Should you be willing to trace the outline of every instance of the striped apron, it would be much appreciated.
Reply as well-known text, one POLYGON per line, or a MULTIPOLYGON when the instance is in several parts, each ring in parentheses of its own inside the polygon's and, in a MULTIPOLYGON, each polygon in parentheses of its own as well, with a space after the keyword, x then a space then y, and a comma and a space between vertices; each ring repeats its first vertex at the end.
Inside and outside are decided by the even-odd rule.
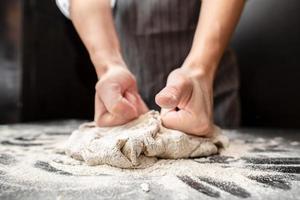
MULTIPOLYGON (((188 54, 192 44, 194 34, 197 24, 200 8, 201 0, 117 0, 113 11, 116 27, 120 41, 124 58, 131 72, 136 76, 140 93, 148 106, 152 109, 159 109, 155 102, 155 95, 165 86, 167 78, 170 72, 176 68, 180 67, 188 54)), ((238 94, 239 84, 237 63, 234 55, 231 50, 226 50, 216 73, 214 84, 214 117, 215 123, 223 127, 234 127, 239 125, 240 117, 240 111, 238 94)))

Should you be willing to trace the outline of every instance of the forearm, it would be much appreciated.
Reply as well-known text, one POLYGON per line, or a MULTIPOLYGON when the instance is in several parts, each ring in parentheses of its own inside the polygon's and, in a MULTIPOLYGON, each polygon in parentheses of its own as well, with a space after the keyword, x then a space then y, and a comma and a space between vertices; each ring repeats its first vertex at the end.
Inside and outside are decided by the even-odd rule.
POLYGON ((195 68, 200 71, 204 74, 209 76, 213 78, 215 71, 233 32, 236 25, 238 21, 244 5, 244 0, 203 0, 202 2, 201 11, 198 22, 197 28, 195 33, 194 38, 193 44, 190 52, 184 63, 183 67, 191 68, 195 68))
POLYGON ((98 77, 102 75, 108 68, 110 66, 114 66, 125 65, 123 59, 121 55, 120 47, 118 39, 114 25, 111 8, 109 0, 71 0, 71 9, 70 7, 72 21, 78 33, 86 47, 89 53, 91 59, 95 67, 98 77))

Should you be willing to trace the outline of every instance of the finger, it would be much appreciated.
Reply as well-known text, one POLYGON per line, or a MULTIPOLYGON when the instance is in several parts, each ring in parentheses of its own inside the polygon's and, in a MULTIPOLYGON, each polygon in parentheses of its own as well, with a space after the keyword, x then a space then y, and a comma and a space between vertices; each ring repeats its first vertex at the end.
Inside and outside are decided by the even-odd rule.
POLYGON ((148 107, 146 105, 139 94, 138 95, 137 91, 130 91, 132 92, 126 91, 124 97, 136 108, 138 115, 139 115, 143 114, 149 111, 148 107))
POLYGON ((161 117, 163 125, 168 128, 177 130, 186 131, 185 124, 185 122, 187 118, 184 114, 185 111, 166 110, 164 108, 162 115, 161 116, 161 117))
MULTIPOLYGON (((105 107, 103 103, 100 98, 96 96, 95 99, 95 119, 96 125, 102 127, 106 127, 120 125, 124 124, 130 121, 137 116, 131 116, 131 112, 130 109, 127 112, 130 112, 128 115, 127 113, 126 115, 126 111, 124 115, 116 115, 108 112, 105 107)), ((121 101, 123 102, 123 101, 127 102, 126 101, 124 97, 121 101)), ((119 105, 123 104, 121 103, 117 104, 119 105)))
POLYGON ((104 127, 120 125, 124 124, 132 120, 131 119, 129 116, 118 115, 115 115, 110 113, 106 110, 104 105, 100 98, 95 97, 95 121, 97 126, 104 127))
POLYGON ((136 107, 136 106, 138 102, 137 103, 138 99, 137 98, 132 92, 126 91, 124 95, 124 98, 128 100, 129 103, 136 107))
POLYGON ((127 99, 122 96, 121 88, 117 85, 110 85, 105 88, 102 88, 100 92, 101 98, 103 102, 105 107, 108 111, 110 113, 117 116, 131 119, 137 116, 137 111, 133 105, 127 99))
POLYGON ((149 111, 149 108, 148 107, 143 100, 139 94, 137 94, 138 104, 138 112, 139 114, 143 114, 149 111))
POLYGON ((98 93, 106 108, 108 112, 112 113, 113 114, 118 114, 114 112, 114 108, 123 97, 121 94, 121 88, 116 84, 105 84, 107 85, 102 85, 102 87, 99 87, 99 89, 98 93))
POLYGON ((118 116, 112 114, 108 112, 105 113, 103 113, 100 117, 97 122, 96 121, 97 126, 104 127, 108 127, 122 125, 132 120, 128 118, 125 118, 118 116))
POLYGON ((112 126, 116 125, 121 124, 121 122, 116 120, 106 109, 103 103, 100 98, 99 98, 96 93, 95 98, 95 113, 94 120, 97 126, 102 127, 108 126, 112 126))
POLYGON ((117 116, 119 118, 129 119, 133 119, 137 117, 138 115, 138 113, 136 107, 125 98, 123 96, 122 99, 117 102, 115 106, 114 104, 113 112, 110 114, 117 116))
POLYGON ((98 123, 100 119, 101 115, 104 115, 102 114, 108 111, 106 110, 104 105, 100 98, 97 96, 97 92, 95 95, 95 100, 94 104, 95 102, 94 113, 94 120, 97 125, 98 125, 98 123))

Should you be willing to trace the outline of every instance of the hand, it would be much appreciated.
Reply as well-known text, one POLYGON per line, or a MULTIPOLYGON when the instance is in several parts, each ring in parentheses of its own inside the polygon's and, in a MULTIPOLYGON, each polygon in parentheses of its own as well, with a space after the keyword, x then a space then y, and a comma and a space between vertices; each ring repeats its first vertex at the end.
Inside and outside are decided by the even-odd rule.
POLYGON ((178 130, 191 134, 201 136, 209 136, 213 129, 212 116, 212 107, 213 103, 212 94, 212 78, 203 74, 200 70, 183 68, 179 68, 170 73, 168 78, 166 87, 159 92, 156 96, 156 103, 162 108, 161 115, 163 124, 167 127, 178 130))
POLYGON ((95 106, 95 115, 94 119, 97 126, 112 126, 121 125, 126 123, 132 120, 142 114, 148 111, 147 107, 138 93, 135 77, 123 66, 114 66, 109 68, 101 77, 96 85, 95 106))

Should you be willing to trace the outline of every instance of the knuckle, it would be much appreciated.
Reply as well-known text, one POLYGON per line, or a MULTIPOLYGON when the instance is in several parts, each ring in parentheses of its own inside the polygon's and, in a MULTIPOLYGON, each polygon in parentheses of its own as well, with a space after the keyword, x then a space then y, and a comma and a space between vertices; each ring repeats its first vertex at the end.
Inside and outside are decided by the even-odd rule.
POLYGON ((127 106, 123 104, 121 100, 118 100, 116 103, 111 106, 111 112, 116 115, 120 118, 125 118, 128 117, 124 114, 128 113, 128 112, 130 108, 127 106))
POLYGON ((101 86, 102 85, 100 81, 98 81, 95 86, 95 90, 98 91, 96 90, 100 90, 101 86))
POLYGON ((112 113, 117 114, 121 114, 123 110, 123 109, 120 103, 118 101, 116 104, 112 105, 111 109, 112 111, 112 113))
POLYGON ((129 75, 132 81, 135 82, 136 82, 136 77, 132 74, 130 73, 129 75))
POLYGON ((96 124, 96 125, 101 127, 102 126, 106 125, 105 124, 102 117, 101 116, 97 116, 97 118, 96 116, 94 120, 96 124))
POLYGON ((105 80, 101 80, 97 82, 95 86, 96 91, 100 92, 101 91, 102 91, 104 86, 106 85, 106 81, 105 80))
POLYGON ((134 85, 134 87, 137 83, 136 77, 133 75, 131 73, 128 77, 129 86, 130 85, 134 85))

